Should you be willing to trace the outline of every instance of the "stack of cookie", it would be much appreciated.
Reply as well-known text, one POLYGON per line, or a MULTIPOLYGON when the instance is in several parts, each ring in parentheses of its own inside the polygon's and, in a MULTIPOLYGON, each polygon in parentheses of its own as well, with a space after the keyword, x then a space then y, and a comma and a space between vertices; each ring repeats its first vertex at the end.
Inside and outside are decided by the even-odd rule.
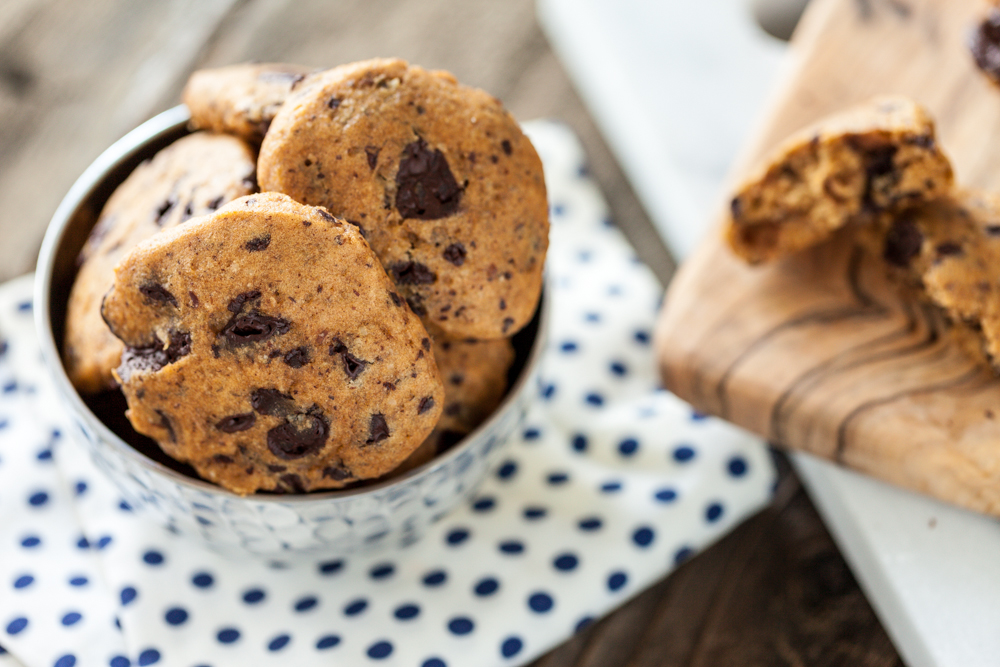
POLYGON ((958 343, 974 358, 1000 371, 1000 196, 955 186, 951 164, 938 145, 932 120, 918 104, 903 97, 881 97, 859 106, 826 118, 789 138, 740 186, 732 200, 725 234, 732 251, 750 263, 770 261, 817 244, 842 228, 848 228, 864 248, 877 252, 906 291, 942 310, 958 343))
POLYGON ((67 372, 82 394, 120 387, 129 403, 128 421, 177 460, 191 464, 201 476, 241 495, 258 491, 301 492, 339 487, 420 465, 473 430, 500 404, 514 353, 510 338, 531 320, 540 298, 549 217, 541 164, 531 144, 495 97, 458 84, 450 74, 425 70, 397 59, 378 59, 317 72, 293 65, 244 65, 194 73, 183 95, 196 130, 136 169, 109 200, 80 256, 81 267, 70 297, 64 349, 67 372))

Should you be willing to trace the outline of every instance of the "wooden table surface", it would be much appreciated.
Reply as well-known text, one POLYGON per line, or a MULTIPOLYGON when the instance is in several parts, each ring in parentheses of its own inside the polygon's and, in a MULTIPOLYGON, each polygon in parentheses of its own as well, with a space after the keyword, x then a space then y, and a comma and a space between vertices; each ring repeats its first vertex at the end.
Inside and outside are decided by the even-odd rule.
MULTIPOLYGON (((107 146, 142 121, 175 104, 187 76, 194 69, 250 60, 296 62, 323 67, 376 56, 398 56, 427 67, 449 69, 464 83, 483 88, 500 98, 519 120, 550 116, 568 123, 580 136, 615 220, 632 240, 641 256, 666 283, 674 266, 536 23, 532 0, 182 0, 161 3, 123 0, 0 0, 0 251, 0 282, 32 270, 47 221, 76 176, 107 146)), ((874 667, 903 664, 797 480, 779 455, 782 477, 772 505, 623 607, 533 663, 539 667, 606 667, 654 665, 857 665, 874 667)))

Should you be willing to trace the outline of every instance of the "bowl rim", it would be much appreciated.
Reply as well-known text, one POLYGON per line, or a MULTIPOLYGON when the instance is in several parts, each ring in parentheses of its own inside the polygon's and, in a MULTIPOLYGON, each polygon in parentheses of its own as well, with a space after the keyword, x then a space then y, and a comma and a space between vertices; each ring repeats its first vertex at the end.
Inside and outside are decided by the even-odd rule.
POLYGON ((115 166, 144 148, 151 141, 188 125, 190 114, 186 106, 181 104, 160 113, 136 127, 103 151, 84 171, 69 189, 51 218, 40 248, 34 277, 33 310, 35 324, 44 362, 62 398, 67 400, 72 409, 97 432, 101 440, 111 445, 117 453, 145 468, 191 490, 234 499, 266 503, 297 504, 354 498, 401 485, 415 477, 429 475, 456 459, 516 405, 518 398, 534 375, 545 346, 550 308, 544 284, 536 309, 539 318, 538 327, 524 366, 499 405, 486 420, 448 451, 401 475, 355 488, 300 494, 258 494, 240 495, 209 482, 184 475, 146 456, 125 442, 90 410, 68 378, 53 331, 50 311, 52 286, 56 252, 78 208, 103 181, 115 166))

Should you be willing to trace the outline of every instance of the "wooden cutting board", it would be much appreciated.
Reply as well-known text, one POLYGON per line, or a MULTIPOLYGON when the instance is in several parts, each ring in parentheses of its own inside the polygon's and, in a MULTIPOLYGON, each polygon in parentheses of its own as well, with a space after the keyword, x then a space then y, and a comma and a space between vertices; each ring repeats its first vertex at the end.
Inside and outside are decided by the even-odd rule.
MULTIPOLYGON (((887 279, 883 263, 859 251, 849 234, 775 264, 751 268, 732 255, 716 231, 681 268, 669 288, 655 338, 665 386, 701 410, 722 417, 784 446, 809 451, 897 484, 976 510, 1000 515, 1000 379, 972 363, 945 335, 943 323, 935 311, 904 299, 887 279)), ((813 0, 793 39, 789 67, 766 115, 733 173, 730 183, 790 133, 826 114, 883 93, 902 93, 925 105, 937 121, 939 142, 953 160, 959 184, 1000 190, 1000 94, 975 67, 965 42, 985 5, 982 0, 813 0)))

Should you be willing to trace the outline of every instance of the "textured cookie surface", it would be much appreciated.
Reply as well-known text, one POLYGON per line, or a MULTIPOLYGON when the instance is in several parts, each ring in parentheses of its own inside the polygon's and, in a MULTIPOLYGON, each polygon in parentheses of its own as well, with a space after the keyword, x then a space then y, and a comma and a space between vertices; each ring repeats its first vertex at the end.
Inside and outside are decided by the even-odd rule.
POLYGON ((174 458, 189 463, 205 478, 243 495, 260 489, 293 492, 339 487, 356 480, 376 477, 397 467, 431 432, 443 407, 444 394, 425 328, 402 300, 357 229, 320 209, 309 208, 273 192, 238 199, 214 214, 159 235, 138 246, 116 269, 115 286, 104 300, 103 313, 111 328, 127 345, 117 372, 129 405, 128 417, 136 430, 153 438, 174 458))
POLYGON ((190 77, 182 94, 182 100, 191 112, 191 127, 233 134, 255 144, 259 144, 274 117, 290 92, 312 69, 300 65, 277 63, 243 64, 195 71, 190 77))
POLYGON ((814 245, 849 223, 870 222, 882 211, 898 209, 942 196, 950 190, 953 179, 950 163, 937 146, 933 123, 924 110, 912 101, 901 97, 882 97, 827 118, 791 137, 739 188, 731 202, 729 221, 724 234, 735 253, 752 263, 766 261, 814 245))
POLYGON ((964 348, 978 358, 988 360, 997 368, 1000 357, 1000 196, 966 189, 954 195, 897 215, 885 236, 884 257, 889 263, 908 272, 913 283, 922 290, 928 300, 942 308, 955 324, 955 333, 964 348))
POLYGON ((398 60, 375 60, 352 64, 308 77, 290 96, 274 120, 261 148, 258 170, 262 189, 283 192, 307 204, 325 206, 333 213, 358 225, 403 295, 431 329, 451 338, 489 339, 510 336, 530 320, 539 299, 548 230, 548 215, 542 167, 533 146, 497 100, 482 91, 459 85, 448 73, 430 72, 398 60))
POLYGON ((113 269, 120 259, 141 241, 160 231, 213 211, 235 198, 252 193, 255 188, 255 155, 243 141, 233 137, 201 132, 182 138, 160 151, 153 159, 138 166, 110 197, 79 256, 80 268, 69 298, 64 346, 64 360, 69 377, 80 392, 93 393, 113 386, 112 370, 118 365, 122 349, 122 343, 110 333, 100 314, 100 301, 113 284, 113 269))

